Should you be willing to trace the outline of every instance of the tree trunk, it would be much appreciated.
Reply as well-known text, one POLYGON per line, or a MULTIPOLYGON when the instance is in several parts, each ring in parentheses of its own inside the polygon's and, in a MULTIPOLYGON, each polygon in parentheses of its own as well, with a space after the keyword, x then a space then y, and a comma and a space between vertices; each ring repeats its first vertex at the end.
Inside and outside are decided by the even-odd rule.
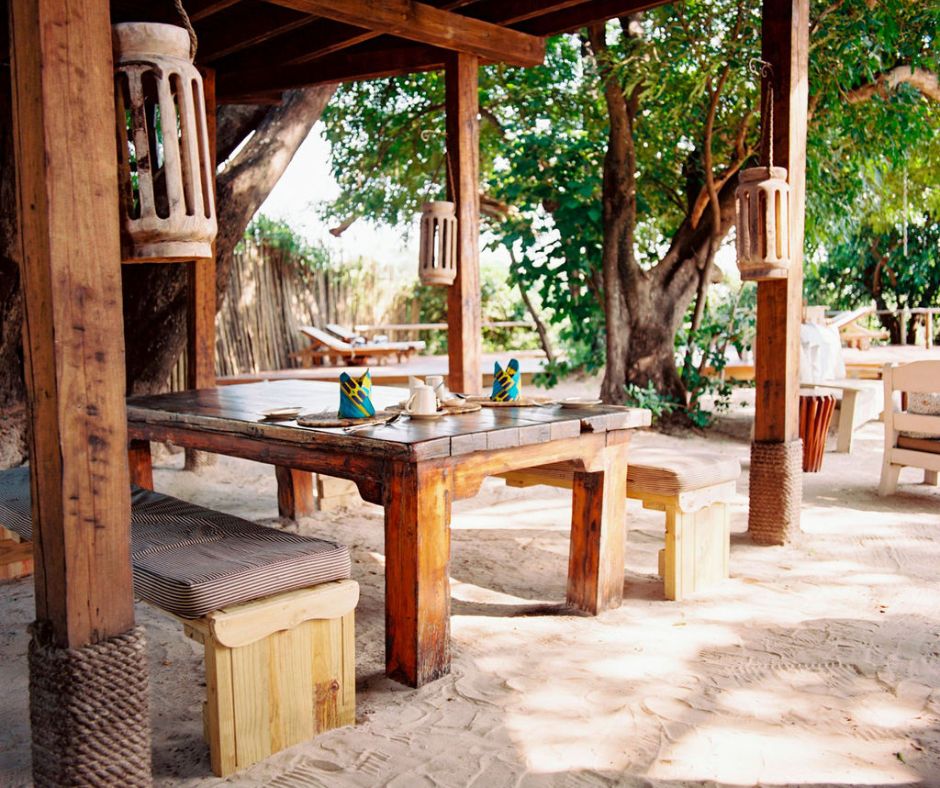
MULTIPOLYGON (((233 252, 249 221, 276 183, 323 110, 335 88, 326 86, 287 93, 282 103, 263 112, 241 107, 221 107, 219 115, 219 151, 224 154, 233 150, 241 139, 253 130, 253 136, 227 164, 217 178, 217 200, 219 224, 217 243, 217 289, 220 307, 227 288, 233 252)), ((128 393, 152 393, 165 388, 170 371, 184 348, 186 327, 186 266, 169 264, 135 264, 122 267, 128 393)), ((22 309, 15 243, 16 229, 9 73, 5 73, 0 90, 0 415, 0 468, 22 463, 26 458, 25 433, 26 426, 21 343, 22 309)))
POLYGON ((17 262, 14 157, 12 131, 11 85, 9 66, 0 67, 0 468, 18 465, 25 461, 27 452, 26 435, 25 390, 23 377, 21 329, 23 318, 23 307, 17 262))

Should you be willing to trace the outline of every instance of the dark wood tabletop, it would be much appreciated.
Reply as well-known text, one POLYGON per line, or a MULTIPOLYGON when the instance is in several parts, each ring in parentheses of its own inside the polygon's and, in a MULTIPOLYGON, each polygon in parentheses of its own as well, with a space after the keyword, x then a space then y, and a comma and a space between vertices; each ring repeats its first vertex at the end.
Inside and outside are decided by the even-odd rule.
MULTIPOLYGON (((264 410, 298 406, 305 412, 337 411, 339 403, 339 383, 280 380, 128 399, 129 466, 134 483, 153 489, 150 441, 169 441, 184 447, 260 461, 276 466, 280 499, 297 499, 301 487, 308 488, 310 472, 354 481, 363 499, 385 508, 386 594, 386 669, 389 676, 415 687, 444 675, 450 668, 450 597, 449 584, 451 502, 477 495, 485 478, 515 470, 559 463, 572 470, 572 520, 567 603, 592 615, 620 604, 623 588, 627 454, 630 429, 650 424, 648 410, 599 406, 568 408, 559 405, 491 408, 432 421, 402 420, 347 433, 341 428, 300 427, 295 421, 264 421, 264 410)), ((408 395, 405 389, 375 387, 373 402, 379 410, 398 403, 408 395)))
MULTIPOLYGON (((648 426, 650 417, 648 410, 610 406, 566 407, 557 404, 543 406, 483 408, 478 412, 446 416, 434 421, 418 421, 405 417, 396 422, 347 433, 341 428, 301 427, 294 421, 265 421, 262 413, 272 408, 294 406, 303 408, 303 412, 336 411, 339 401, 339 383, 296 381, 279 381, 236 385, 130 398, 127 403, 129 424, 173 426, 308 445, 377 454, 404 459, 423 460, 460 455, 476 451, 511 448, 578 436, 583 432, 604 432, 648 426)), ((404 388, 374 387, 372 400, 378 410, 398 403, 408 395, 404 388)))

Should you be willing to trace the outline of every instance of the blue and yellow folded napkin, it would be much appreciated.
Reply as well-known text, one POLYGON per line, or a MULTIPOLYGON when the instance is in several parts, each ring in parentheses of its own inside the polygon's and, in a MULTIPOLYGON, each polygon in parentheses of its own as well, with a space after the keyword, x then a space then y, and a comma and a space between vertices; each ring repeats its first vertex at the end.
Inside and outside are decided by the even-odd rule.
POLYGON ((512 359, 504 370, 499 363, 495 362, 493 386, 491 396, 491 400, 498 402, 516 401, 520 395, 520 383, 519 363, 516 359, 512 359))
POLYGON ((340 403, 339 414, 340 418, 359 419, 375 417, 375 409, 371 400, 372 384, 370 371, 368 370, 358 378, 353 378, 347 373, 343 372, 340 377, 340 403))

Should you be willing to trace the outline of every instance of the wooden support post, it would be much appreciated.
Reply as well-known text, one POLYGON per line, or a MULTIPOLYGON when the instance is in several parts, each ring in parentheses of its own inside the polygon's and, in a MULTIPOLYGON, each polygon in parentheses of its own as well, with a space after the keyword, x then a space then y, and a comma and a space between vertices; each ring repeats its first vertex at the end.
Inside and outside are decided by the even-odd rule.
POLYGON ((30 444, 33 511, 35 533, 37 618, 50 623, 57 646, 77 648, 128 630, 134 624, 129 535, 130 511, 126 427, 117 176, 109 5, 107 0, 90 0, 80 3, 57 0, 14 0, 10 3, 15 141, 21 276, 25 301, 24 342, 31 429, 30 444))
POLYGON ((568 577, 567 604, 592 614, 619 607, 622 601, 624 580, 624 570, 627 456, 628 443, 624 442, 607 447, 603 454, 602 471, 587 473, 576 472, 573 477, 572 496, 572 522, 568 577))
MULTIPOLYGON (((186 388, 191 389, 215 387, 215 322, 217 307, 216 280, 216 260, 214 256, 187 262, 188 286, 187 323, 186 388)), ((202 69, 206 110, 207 134, 209 140, 210 158, 213 174, 216 166, 216 116, 215 69, 202 69)), ((190 470, 209 464, 211 455, 187 448, 185 455, 185 467, 190 470)))
POLYGON ((479 394, 482 389, 481 363, 482 349, 481 325, 482 321, 479 264, 479 148, 478 57, 454 52, 449 57, 446 69, 446 110, 447 148, 449 163, 448 192, 455 203, 458 222, 457 261, 457 277, 448 294, 448 324, 449 386, 451 390, 468 394, 479 394))
POLYGON ((9 7, 20 266, 25 308, 23 335, 30 428, 30 470, 34 532, 36 625, 29 650, 34 781, 38 784, 68 784, 89 779, 89 760, 119 765, 111 777, 120 784, 150 784, 150 756, 146 661, 140 634, 135 631, 130 546, 130 510, 115 126, 114 84, 109 2, 105 0, 11 0, 9 7), (102 669, 119 664, 123 672, 122 686, 100 681, 102 669))
POLYGON ((388 676, 413 687, 419 687, 450 672, 450 594, 448 570, 450 546, 450 492, 447 488, 447 469, 404 462, 390 463, 385 489, 386 602, 386 659, 388 676))
MULTIPOLYGON (((806 134, 808 90, 808 34, 809 0, 763 0, 762 57, 771 65, 773 92, 774 165, 787 167, 790 196, 791 265, 788 278, 758 283, 757 332, 755 355, 756 390, 755 441, 752 451, 749 530, 756 542, 783 543, 798 530, 802 492, 800 472, 790 473, 801 464, 784 458, 801 453, 799 438, 799 334, 802 300, 802 254, 804 231, 806 134), (770 518, 775 521, 774 525, 756 523, 770 518)), ((770 118, 764 117, 761 122, 768 125, 770 118)))

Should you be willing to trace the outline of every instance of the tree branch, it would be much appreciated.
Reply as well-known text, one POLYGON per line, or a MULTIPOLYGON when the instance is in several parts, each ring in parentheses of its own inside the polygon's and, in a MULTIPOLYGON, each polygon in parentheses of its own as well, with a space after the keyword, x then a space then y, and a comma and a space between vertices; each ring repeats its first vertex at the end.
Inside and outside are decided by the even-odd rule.
POLYGON ((877 95, 884 97, 904 84, 909 84, 923 94, 927 98, 940 103, 940 81, 937 74, 925 69, 903 65, 899 65, 885 72, 879 73, 873 81, 863 84, 853 89, 846 94, 846 103, 855 104, 868 100, 877 95))

